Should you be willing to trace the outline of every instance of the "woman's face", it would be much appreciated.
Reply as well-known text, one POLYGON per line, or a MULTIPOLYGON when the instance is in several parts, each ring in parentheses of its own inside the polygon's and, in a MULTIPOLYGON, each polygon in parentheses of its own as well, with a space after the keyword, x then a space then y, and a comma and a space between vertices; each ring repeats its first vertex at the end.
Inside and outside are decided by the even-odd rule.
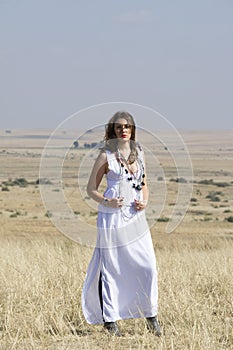
POLYGON ((129 141, 131 137, 131 125, 125 119, 121 118, 117 120, 114 125, 114 130, 117 138, 122 140, 123 141, 129 141))

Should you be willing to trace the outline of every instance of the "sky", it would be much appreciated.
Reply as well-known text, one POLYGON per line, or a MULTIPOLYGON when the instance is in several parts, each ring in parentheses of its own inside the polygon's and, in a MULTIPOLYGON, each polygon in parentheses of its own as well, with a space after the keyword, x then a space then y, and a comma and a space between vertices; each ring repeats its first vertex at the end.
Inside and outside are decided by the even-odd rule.
MULTIPOLYGON (((178 129, 233 129, 233 67, 233 0, 227 0, 142 0, 100 0, 96 1, 62 0, 0 0, 0 128, 11 129, 55 128, 68 117, 81 110, 97 104, 120 101, 138 104, 158 111, 178 129)), ((93 123, 103 122, 97 114, 92 113, 93 123)), ((85 117, 82 122, 85 129, 85 117)))

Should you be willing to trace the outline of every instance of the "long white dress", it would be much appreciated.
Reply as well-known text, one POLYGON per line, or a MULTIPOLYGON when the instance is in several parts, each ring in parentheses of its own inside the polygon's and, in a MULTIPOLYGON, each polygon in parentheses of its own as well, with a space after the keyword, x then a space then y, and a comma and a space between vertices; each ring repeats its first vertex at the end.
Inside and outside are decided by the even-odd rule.
MULTIPOLYGON (((141 199, 142 191, 139 191, 132 187, 132 181, 128 180, 129 175, 125 173, 116 158, 114 154, 106 150, 109 171, 106 175, 107 183, 107 188, 104 194, 105 198, 111 198, 119 196, 124 196, 124 204, 122 208, 109 208, 100 204, 98 208, 97 231, 97 240, 93 255, 88 267, 82 291, 82 306, 84 317, 89 324, 101 324, 105 321, 106 322, 116 321, 122 319, 144 317, 151 317, 156 315, 158 310, 158 299, 157 276, 156 260, 150 232, 145 215, 145 211, 136 211, 134 208, 134 199, 141 199)), ((140 177, 139 172, 143 170, 139 169, 134 175, 134 180, 140 177)))

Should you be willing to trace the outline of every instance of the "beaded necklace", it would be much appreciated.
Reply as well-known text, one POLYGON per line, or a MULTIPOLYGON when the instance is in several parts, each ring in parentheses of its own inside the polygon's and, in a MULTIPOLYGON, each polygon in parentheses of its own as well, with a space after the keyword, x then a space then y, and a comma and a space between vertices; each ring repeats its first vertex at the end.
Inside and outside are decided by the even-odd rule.
MULTIPOLYGON (((143 180, 145 179, 144 166, 142 160, 138 156, 137 161, 139 165, 139 170, 138 168, 136 176, 134 172, 129 169, 127 160, 125 158, 120 152, 121 151, 117 150, 116 157, 117 160, 119 164, 120 176, 121 180, 119 184, 119 195, 120 197, 126 193, 122 193, 122 186, 124 181, 128 181, 128 184, 131 188, 136 190, 136 198, 140 197, 140 195, 139 194, 145 184, 143 180), (136 177, 139 172, 139 176, 138 178, 136 177), (126 179, 125 175, 129 175, 126 179)), ((127 214, 123 207, 130 207, 133 205, 125 203, 120 209, 123 220, 127 222, 131 219, 136 215, 137 211, 135 210, 131 213, 127 214)))
POLYGON ((142 161, 140 157, 138 157, 137 161, 138 161, 140 169, 139 174, 139 178, 137 179, 133 171, 130 171, 127 160, 125 158, 120 152, 118 148, 116 157, 118 162, 119 162, 120 168, 120 174, 123 175, 122 172, 123 171, 128 175, 127 180, 130 182, 132 182, 132 187, 138 191, 141 191, 143 186, 145 185, 144 179, 145 177, 144 166, 142 161))

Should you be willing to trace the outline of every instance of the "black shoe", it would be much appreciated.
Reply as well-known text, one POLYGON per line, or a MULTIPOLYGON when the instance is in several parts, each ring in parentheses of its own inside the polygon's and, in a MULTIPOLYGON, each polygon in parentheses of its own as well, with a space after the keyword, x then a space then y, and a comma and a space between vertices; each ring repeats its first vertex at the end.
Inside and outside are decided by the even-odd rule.
POLYGON ((149 317, 147 318, 146 319, 147 325, 147 329, 151 332, 155 334, 157 336, 161 336, 161 330, 158 322, 156 317, 149 317))
POLYGON ((119 331, 117 324, 115 323, 117 322, 104 322, 104 328, 112 335, 113 335, 120 337, 124 335, 119 331))

